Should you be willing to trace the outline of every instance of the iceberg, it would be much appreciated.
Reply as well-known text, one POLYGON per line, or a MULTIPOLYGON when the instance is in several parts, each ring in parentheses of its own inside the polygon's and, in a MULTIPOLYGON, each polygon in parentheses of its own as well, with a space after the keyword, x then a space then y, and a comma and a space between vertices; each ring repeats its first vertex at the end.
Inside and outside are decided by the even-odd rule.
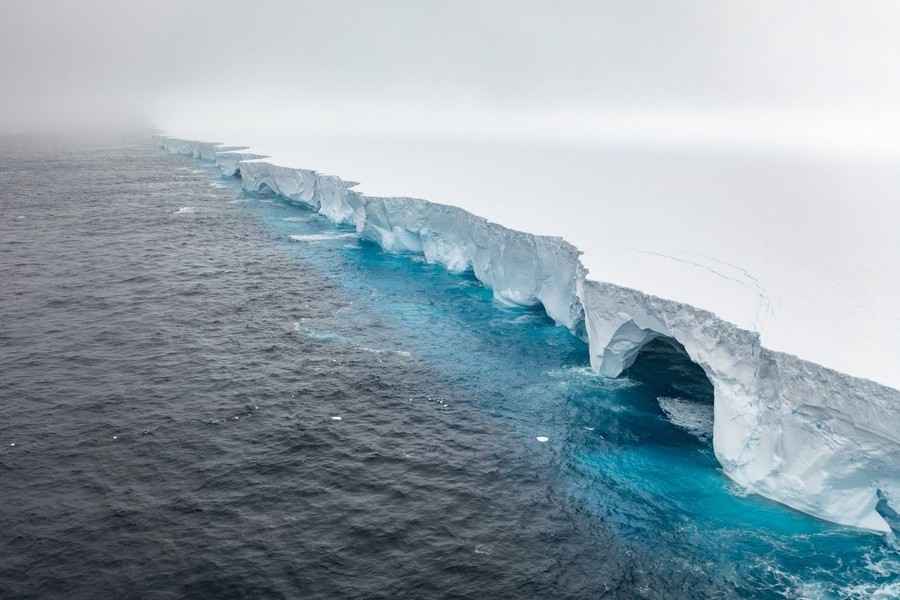
POLYGON ((701 367, 714 388, 713 449, 726 475, 750 491, 834 523, 887 533, 900 508, 890 502, 900 496, 900 390, 850 375, 763 346, 759 330, 724 319, 712 312, 621 285, 589 279, 578 248, 559 237, 532 234, 513 230, 454 206, 408 197, 371 196, 356 190, 357 183, 311 170, 279 166, 262 160, 262 155, 237 152, 244 149, 159 135, 159 144, 166 151, 216 163, 223 175, 240 177, 242 188, 251 193, 271 193, 322 214, 336 223, 352 225, 360 238, 378 244, 388 252, 414 252, 455 272, 471 271, 502 302, 523 306, 541 306, 554 321, 588 342, 591 367, 604 376, 618 377, 632 364, 645 346, 660 337, 678 341, 692 361, 701 367))

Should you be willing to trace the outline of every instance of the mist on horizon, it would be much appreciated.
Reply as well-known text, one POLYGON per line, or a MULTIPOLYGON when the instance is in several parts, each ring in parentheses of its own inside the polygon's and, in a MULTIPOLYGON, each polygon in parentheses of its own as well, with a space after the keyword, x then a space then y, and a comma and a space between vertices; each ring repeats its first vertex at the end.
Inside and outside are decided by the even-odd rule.
POLYGON ((448 6, 401 2, 263 2, 236 10, 208 0, 133 5, 97 1, 32 3, 12 0, 0 29, 4 79, 8 84, 0 131, 157 127, 167 130, 251 128, 288 134, 409 136, 628 141, 640 144, 685 143, 744 144, 895 156, 900 153, 899 83, 894 68, 900 49, 894 30, 900 7, 888 2, 798 4, 702 1, 676 4, 570 2, 550 8, 534 2, 461 2, 448 6))

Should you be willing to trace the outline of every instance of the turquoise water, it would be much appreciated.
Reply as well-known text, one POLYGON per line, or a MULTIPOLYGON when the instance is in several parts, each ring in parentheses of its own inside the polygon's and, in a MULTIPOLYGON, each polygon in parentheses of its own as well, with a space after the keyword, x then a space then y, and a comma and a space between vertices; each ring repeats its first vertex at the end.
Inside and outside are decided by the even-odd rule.
POLYGON ((900 587, 900 556, 891 539, 822 522, 736 488, 719 470, 710 445, 712 397, 708 381, 674 346, 652 343, 623 377, 612 381, 591 373, 585 345, 538 310, 503 307, 472 275, 455 275, 416 256, 388 254, 304 209, 273 198, 248 197, 209 165, 159 152, 145 138, 96 140, 1 139, 0 158, 5 184, 0 195, 0 500, 0 598, 304 598, 456 598, 893 598, 900 587))
MULTIPOLYGON (((339 283, 354 304, 336 318, 345 337, 352 339, 356 327, 353 306, 364 305, 366 313, 377 313, 399 348, 423 360, 472 392, 481 411, 499 417, 558 471, 557 493, 664 564, 724 582, 738 594, 756 597, 827 597, 900 598, 900 555, 891 539, 827 523, 754 495, 746 494, 720 471, 707 436, 672 423, 656 398, 671 392, 673 372, 684 373, 685 365, 666 366, 667 356, 648 358, 633 376, 612 381, 592 374, 588 368, 587 346, 538 310, 508 308, 493 301, 491 292, 469 275, 454 275, 413 255, 391 255, 374 245, 354 239, 350 228, 337 227, 318 215, 277 198, 241 197, 246 210, 254 213, 276 237, 284 251, 310 262, 339 283)), ((700 391, 691 400, 701 406, 708 401, 696 374, 689 374, 681 387, 700 391)))

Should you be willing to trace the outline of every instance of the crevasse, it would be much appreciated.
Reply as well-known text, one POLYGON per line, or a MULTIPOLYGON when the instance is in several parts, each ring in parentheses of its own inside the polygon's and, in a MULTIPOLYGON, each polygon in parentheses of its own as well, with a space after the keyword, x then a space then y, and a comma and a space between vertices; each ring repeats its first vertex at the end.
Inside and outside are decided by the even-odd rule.
POLYGON ((589 280, 576 248, 562 239, 510 230, 459 208, 413 198, 367 196, 353 189, 358 184, 305 169, 282 167, 259 160, 261 155, 242 152, 245 148, 159 136, 160 145, 169 152, 215 162, 224 176, 240 176, 242 188, 251 193, 267 192, 316 211, 337 223, 353 225, 358 235, 392 252, 414 252, 457 273, 469 270, 503 302, 525 306, 541 305, 551 318, 588 342, 592 369, 614 378, 630 366, 645 345, 659 337, 676 339, 715 387, 713 448, 725 474, 751 491, 834 523, 884 532, 892 530, 882 514, 900 509, 900 391, 762 347, 758 333, 741 328, 705 310, 608 283, 589 280))

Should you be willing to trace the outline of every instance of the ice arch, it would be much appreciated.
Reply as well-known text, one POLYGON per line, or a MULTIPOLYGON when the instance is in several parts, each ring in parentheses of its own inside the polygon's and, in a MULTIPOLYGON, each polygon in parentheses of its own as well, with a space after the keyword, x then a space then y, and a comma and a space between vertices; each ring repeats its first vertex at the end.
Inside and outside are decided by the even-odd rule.
POLYGON ((586 280, 579 282, 579 296, 583 304, 592 368, 608 376, 617 377, 631 364, 643 348, 659 337, 672 338, 682 345, 690 360, 701 367, 714 388, 713 444, 715 455, 729 477, 752 491, 833 522, 882 531, 890 531, 881 499, 889 498, 892 507, 898 497, 897 466, 900 462, 900 435, 888 417, 897 411, 896 395, 871 382, 852 378, 786 354, 762 348, 758 335, 729 323, 707 311, 608 283, 586 280))
POLYGON ((634 361, 622 372, 622 376, 642 382, 650 387, 656 396, 685 401, 695 404, 707 405, 709 410, 709 428, 708 435, 711 443, 712 429, 712 414, 714 395, 712 384, 701 367, 692 361, 681 344, 672 338, 657 336, 638 351, 634 361))
POLYGON ((702 369, 713 386, 715 399, 713 440, 716 456, 727 472, 742 472, 754 450, 760 414, 754 398, 761 347, 758 334, 737 327, 720 319, 708 311, 603 282, 581 281, 579 293, 585 311, 585 327, 590 345, 590 357, 592 368, 607 376, 616 377, 632 364, 640 351, 653 340, 662 337, 674 339, 682 346, 690 359, 702 369))

